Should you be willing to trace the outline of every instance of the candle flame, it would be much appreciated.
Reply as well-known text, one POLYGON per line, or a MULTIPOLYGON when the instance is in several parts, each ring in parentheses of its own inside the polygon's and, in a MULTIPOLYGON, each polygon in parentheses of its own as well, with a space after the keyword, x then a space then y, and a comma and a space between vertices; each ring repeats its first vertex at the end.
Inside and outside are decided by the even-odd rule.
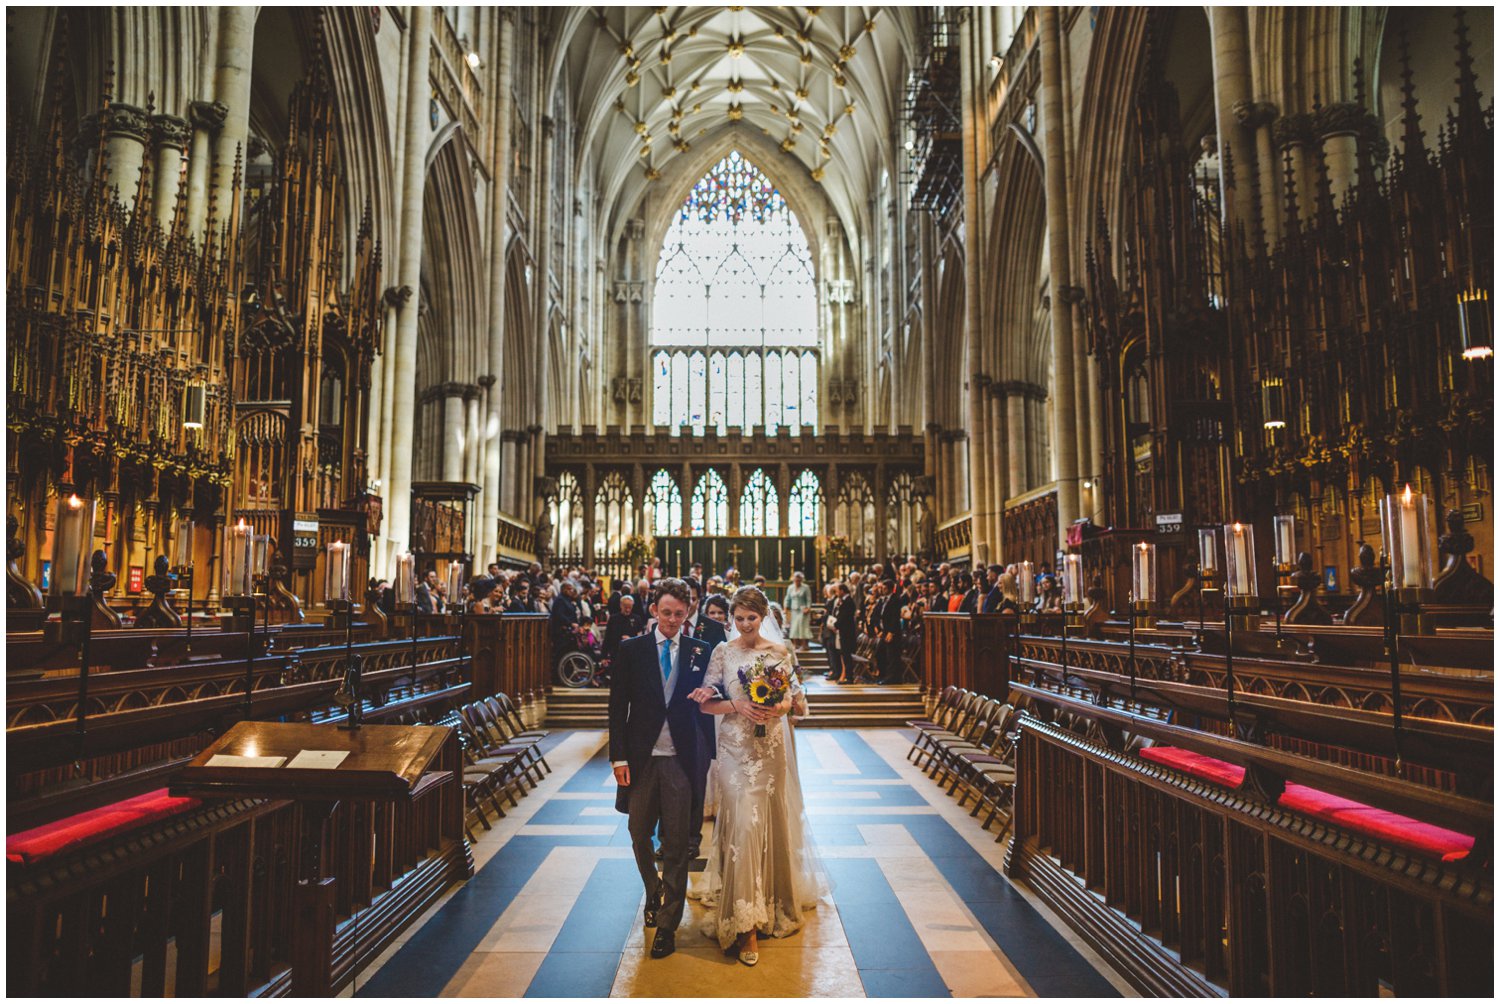
POLYGON ((1413 495, 1410 484, 1408 483, 1405 488, 1402 498, 1403 505, 1410 505, 1413 499, 1413 495))
POLYGON ((247 524, 244 518, 240 517, 236 526, 236 530, 244 530, 248 528, 247 524))
POLYGON ((1234 533, 1238 535, 1238 534, 1242 533, 1242 527, 1240 523, 1235 522, 1232 527, 1234 533))
POLYGON ((71 494, 67 500, 67 505, 72 509, 80 509, 83 505, 82 500, 75 494, 71 494))

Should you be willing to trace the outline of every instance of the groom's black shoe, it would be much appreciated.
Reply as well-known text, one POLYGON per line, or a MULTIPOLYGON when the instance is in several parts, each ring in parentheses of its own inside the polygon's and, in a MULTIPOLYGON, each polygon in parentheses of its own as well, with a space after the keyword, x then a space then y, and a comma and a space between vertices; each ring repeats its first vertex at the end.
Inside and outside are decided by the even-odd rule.
POLYGON ((656 934, 650 952, 651 957, 655 959, 665 958, 675 952, 675 932, 663 930, 659 930, 656 934))
POLYGON ((644 910, 644 927, 654 929, 657 927, 657 915, 660 908, 660 894, 653 896, 648 895, 644 910))

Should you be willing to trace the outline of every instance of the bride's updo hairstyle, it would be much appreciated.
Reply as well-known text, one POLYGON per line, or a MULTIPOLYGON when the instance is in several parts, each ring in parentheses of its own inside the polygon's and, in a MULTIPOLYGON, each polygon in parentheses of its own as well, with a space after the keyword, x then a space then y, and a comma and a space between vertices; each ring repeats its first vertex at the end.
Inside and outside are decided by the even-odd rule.
POLYGON ((742 587, 735 591, 729 605, 729 612, 732 617, 736 609, 742 607, 759 615, 763 620, 769 617, 769 602, 764 592, 756 586, 751 585, 742 587))

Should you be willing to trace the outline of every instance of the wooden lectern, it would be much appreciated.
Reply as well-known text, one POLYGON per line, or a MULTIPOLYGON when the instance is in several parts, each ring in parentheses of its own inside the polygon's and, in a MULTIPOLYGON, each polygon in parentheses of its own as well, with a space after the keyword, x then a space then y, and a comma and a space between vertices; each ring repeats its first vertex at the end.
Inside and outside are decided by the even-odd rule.
POLYGON ((325 875, 325 843, 328 820, 341 800, 410 801, 423 786, 444 776, 431 771, 452 731, 446 727, 370 725, 348 732, 334 725, 241 721, 189 763, 170 787, 173 794, 210 798, 258 798, 296 801, 301 807, 303 833, 296 906, 298 936, 294 941, 291 994, 295 996, 329 996, 335 925, 334 877, 325 875), (348 754, 333 767, 286 767, 305 750, 348 754), (215 756, 285 758, 282 766, 207 766, 215 756))

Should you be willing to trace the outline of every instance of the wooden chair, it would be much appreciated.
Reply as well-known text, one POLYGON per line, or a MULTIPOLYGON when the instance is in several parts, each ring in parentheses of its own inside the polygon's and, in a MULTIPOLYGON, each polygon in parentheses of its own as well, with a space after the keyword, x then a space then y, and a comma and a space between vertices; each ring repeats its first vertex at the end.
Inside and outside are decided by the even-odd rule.
POLYGON ((966 690, 960 690, 960 699, 946 718, 939 714, 937 728, 918 728, 918 734, 913 750, 914 756, 907 757, 918 767, 924 768, 923 757, 932 758, 938 749, 938 742, 944 738, 955 739, 960 736, 980 703, 986 699, 982 695, 966 690))

